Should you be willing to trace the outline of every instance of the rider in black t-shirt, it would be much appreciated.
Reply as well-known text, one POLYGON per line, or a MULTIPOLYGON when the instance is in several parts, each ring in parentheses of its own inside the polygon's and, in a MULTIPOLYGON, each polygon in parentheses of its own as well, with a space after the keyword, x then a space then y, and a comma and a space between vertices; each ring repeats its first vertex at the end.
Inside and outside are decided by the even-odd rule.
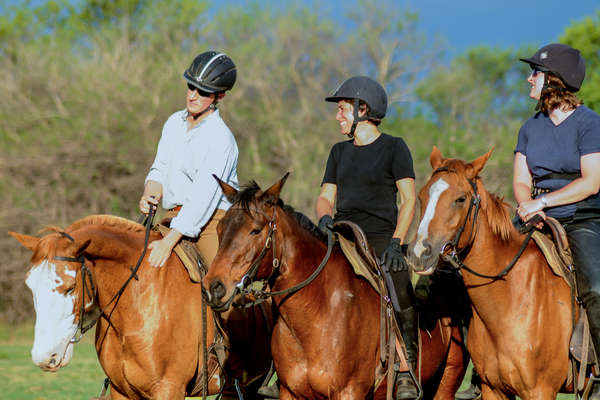
MULTIPOLYGON (((367 77, 357 76, 345 80, 327 100, 339 104, 336 118, 340 122, 341 133, 351 139, 335 144, 331 150, 316 207, 321 230, 331 229, 334 204, 337 210, 335 220, 348 220, 357 223, 365 233, 370 244, 382 261, 386 282, 393 282, 389 289, 398 322, 407 350, 408 362, 414 370, 418 353, 417 315, 413 305, 413 294, 407 265, 402 252, 402 245, 413 217, 416 199, 412 158, 409 149, 403 140, 380 132, 378 126, 385 115, 387 107, 387 95, 382 85, 367 77), (400 209, 397 206, 397 196, 399 192, 401 201, 400 209)), ((397 399, 412 399, 417 397, 416 388, 408 375, 404 374, 398 377, 396 395, 397 399)))

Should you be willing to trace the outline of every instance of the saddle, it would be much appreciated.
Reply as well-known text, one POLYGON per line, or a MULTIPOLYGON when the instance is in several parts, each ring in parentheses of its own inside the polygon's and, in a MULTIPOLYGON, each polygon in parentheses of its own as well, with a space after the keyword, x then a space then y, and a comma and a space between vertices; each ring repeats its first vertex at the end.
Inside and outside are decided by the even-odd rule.
MULTIPOLYGON (((206 350, 208 355, 207 375, 208 377, 208 393, 219 393, 226 378, 224 369, 224 365, 227 358, 227 349, 229 340, 221 324, 220 318, 211 309, 210 311, 214 318, 215 326, 215 332, 213 343, 209 344, 206 350)), ((173 250, 180 259, 188 272, 190 279, 196 283, 200 283, 207 272, 207 266, 193 240, 190 238, 183 237, 173 250)), ((200 345, 198 356, 198 364, 193 389, 188 393, 191 395, 197 395, 202 393, 203 383, 203 360, 202 349, 200 345)), ((153 230, 157 231, 164 237, 170 230, 169 226, 171 219, 167 218, 158 223, 153 226, 153 230)), ((201 311, 206 313, 206 309, 201 311)))
MULTIPOLYGON (((381 301, 380 354, 380 362, 375 372, 375 391, 382 382, 386 375, 392 376, 392 369, 397 355, 399 359, 400 371, 405 372, 409 370, 404 348, 404 343, 401 336, 381 270, 374 252, 368 243, 366 236, 358 225, 349 221, 339 221, 334 223, 333 228, 337 240, 343 253, 353 267, 355 274, 366 279, 373 288, 380 296, 381 301)), ((392 379, 388 379, 388 393, 391 389, 392 379)))

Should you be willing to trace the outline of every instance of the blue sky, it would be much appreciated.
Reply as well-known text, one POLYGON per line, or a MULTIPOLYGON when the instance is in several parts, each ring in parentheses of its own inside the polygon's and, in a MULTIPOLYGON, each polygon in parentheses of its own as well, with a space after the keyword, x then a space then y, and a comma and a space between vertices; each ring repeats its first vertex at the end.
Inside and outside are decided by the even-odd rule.
POLYGON ((471 0, 401 0, 396 2, 418 12, 420 17, 420 26, 430 39, 437 34, 446 37, 449 52, 454 53, 476 45, 487 45, 503 47, 517 47, 524 44, 530 44, 538 47, 556 41, 567 26, 574 21, 577 21, 588 15, 593 16, 600 7, 600 0, 471 0))

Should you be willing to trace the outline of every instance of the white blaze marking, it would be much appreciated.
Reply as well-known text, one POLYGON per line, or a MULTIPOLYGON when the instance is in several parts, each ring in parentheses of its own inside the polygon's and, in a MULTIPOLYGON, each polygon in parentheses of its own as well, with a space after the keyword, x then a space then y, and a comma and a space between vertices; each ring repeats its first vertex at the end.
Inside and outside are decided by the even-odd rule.
POLYGON ((34 305, 36 313, 35 336, 32 351, 32 359, 37 365, 44 364, 56 353, 59 362, 64 355, 70 359, 71 352, 67 351, 67 347, 77 328, 74 322, 73 308, 75 300, 74 295, 63 295, 55 290, 64 283, 57 273, 55 265, 45 260, 31 269, 26 280, 27 285, 33 293, 34 305))
POLYGON ((437 204, 441 195, 450 185, 441 178, 429 187, 429 201, 422 220, 419 225, 417 235, 417 240, 413 250, 416 256, 419 258, 425 249, 423 245, 423 240, 427 239, 429 226, 434 217, 437 204))

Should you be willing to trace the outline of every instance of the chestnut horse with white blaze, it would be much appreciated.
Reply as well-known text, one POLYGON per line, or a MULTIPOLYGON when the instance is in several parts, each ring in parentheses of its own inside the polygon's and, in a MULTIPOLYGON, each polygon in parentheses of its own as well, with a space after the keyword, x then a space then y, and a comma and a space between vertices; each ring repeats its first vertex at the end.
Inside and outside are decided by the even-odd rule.
POLYGON ((471 304, 473 317, 468 330, 467 346, 475 367, 483 379, 482 394, 484 399, 508 399, 516 395, 523 399, 554 399, 568 379, 569 361, 569 342, 572 330, 572 312, 569 286, 563 279, 552 272, 543 255, 533 240, 526 244, 520 257, 516 258, 526 238, 513 227, 507 205, 498 197, 486 191, 479 174, 490 156, 491 151, 469 163, 461 160, 444 158, 435 146, 429 158, 434 172, 419 193, 421 213, 416 240, 409 247, 409 262, 415 271, 422 274, 431 273, 442 264, 440 258, 455 257, 455 264, 463 268, 462 276, 471 304), (487 275, 494 278, 481 277, 475 274, 487 275))
MULTIPOLYGON (((348 399, 383 398, 387 392, 385 380, 376 390, 376 379, 384 377, 380 368, 380 296, 365 279, 357 276, 338 245, 334 246, 330 256, 324 264, 328 246, 318 228, 306 217, 283 204, 279 195, 287 175, 264 192, 254 183, 240 191, 219 180, 224 192, 233 205, 218 224, 219 250, 203 283, 210 293, 209 304, 219 310, 227 307, 240 288, 247 287, 251 281, 264 281, 271 288, 262 295, 270 296, 277 291, 295 288, 294 291, 272 297, 280 313, 273 332, 271 347, 280 386, 280 399, 348 399), (324 267, 316 274, 320 263, 324 267)), ((417 370, 421 377, 426 398, 453 399, 464 375, 465 366, 458 328, 436 323, 430 334, 422 333, 423 354, 417 370)))
MULTIPOLYGON (((64 231, 49 227, 50 233, 40 238, 14 233, 10 234, 33 253, 26 283, 33 293, 36 314, 35 335, 32 351, 33 362, 45 371, 55 371, 69 364, 82 315, 90 314, 95 307, 103 311, 97 321, 95 343, 99 362, 111 381, 111 399, 183 399, 193 388, 194 382, 202 370, 202 286, 191 281, 185 267, 174 253, 162 268, 151 267, 144 258, 134 277, 132 271, 144 247, 144 227, 137 223, 113 216, 99 215, 87 217, 74 223, 64 231)), ((268 371, 270 364, 269 336, 260 311, 255 314, 249 311, 247 323, 242 332, 228 332, 235 338, 252 350, 242 361, 250 379, 268 371)), ((207 344, 212 344, 216 325, 211 310, 207 308, 207 344)), ((217 393, 221 384, 218 373, 209 377, 209 392, 217 393)), ((150 232, 150 241, 159 239, 158 232, 150 232)))

